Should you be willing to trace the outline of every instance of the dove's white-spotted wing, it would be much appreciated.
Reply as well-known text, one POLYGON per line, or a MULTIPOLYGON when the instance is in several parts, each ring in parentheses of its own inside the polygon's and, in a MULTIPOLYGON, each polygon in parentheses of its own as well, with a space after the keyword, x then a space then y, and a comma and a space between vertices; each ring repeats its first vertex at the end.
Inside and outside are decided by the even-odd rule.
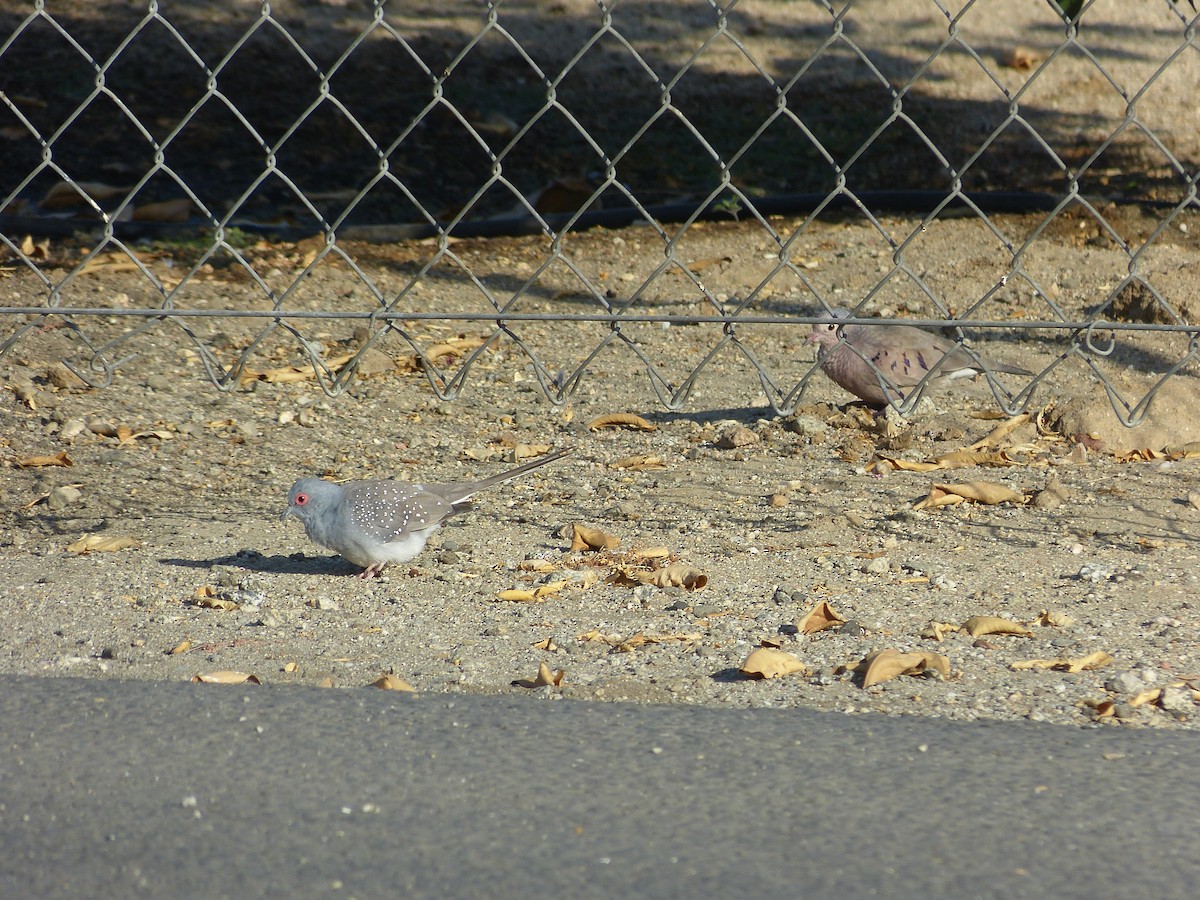
POLYGON ((350 504, 350 516, 354 526, 362 536, 373 542, 386 543, 403 538, 406 534, 434 529, 454 512, 454 505, 442 494, 428 490, 424 485, 385 480, 357 482, 347 489, 347 499, 350 504))

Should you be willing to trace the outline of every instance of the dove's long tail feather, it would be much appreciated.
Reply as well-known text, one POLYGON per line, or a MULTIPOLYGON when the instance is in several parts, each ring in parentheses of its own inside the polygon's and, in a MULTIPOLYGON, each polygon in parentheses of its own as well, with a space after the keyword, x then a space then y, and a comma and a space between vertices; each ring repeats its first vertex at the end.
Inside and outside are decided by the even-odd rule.
POLYGON ((548 453, 504 472, 475 481, 453 484, 429 485, 429 489, 439 489, 452 504, 456 505, 467 500, 476 492, 512 480, 538 468, 562 458, 570 453, 570 448, 563 448, 548 453))

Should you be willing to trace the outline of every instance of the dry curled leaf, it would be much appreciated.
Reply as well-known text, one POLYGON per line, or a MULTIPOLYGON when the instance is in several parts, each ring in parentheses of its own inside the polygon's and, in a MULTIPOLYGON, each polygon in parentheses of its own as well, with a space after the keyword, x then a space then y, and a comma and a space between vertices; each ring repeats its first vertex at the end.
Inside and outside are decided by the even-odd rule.
POLYGON ((614 413, 600 416, 590 421, 587 426, 588 430, 595 431, 610 428, 625 428, 633 430, 650 431, 657 431, 657 426, 640 416, 630 413, 614 413))
POLYGON ((193 215, 199 213, 198 207, 188 198, 176 198, 167 200, 138 205, 133 210, 132 216, 135 221, 163 222, 180 223, 188 221, 193 215))
POLYGON ((549 652, 556 652, 560 649, 550 636, 541 641, 535 642, 532 646, 536 649, 543 650, 549 652))
POLYGON ((186 652, 190 650, 192 646, 190 639, 185 639, 167 652, 168 655, 178 655, 186 652))
POLYGON ((993 429, 988 435, 971 445, 967 449, 974 450, 998 446, 1003 439, 1020 427, 1028 423, 1032 417, 1029 413, 1022 413, 1008 419, 993 429))
POLYGON ((484 345, 486 338, 479 336, 460 336, 431 345, 424 351, 425 357, 431 361, 436 362, 445 356, 461 356, 484 345))
POLYGON ((207 673, 198 673, 191 678, 192 682, 211 684, 224 684, 233 685, 246 683, 255 684, 262 684, 256 675, 243 672, 230 670, 221 670, 207 673))
POLYGON ((385 673, 369 685, 384 690, 405 692, 410 693, 416 693, 416 689, 406 681, 395 674, 390 673, 385 673))
POLYGON ((1009 634, 1032 637, 1034 633, 1017 622, 994 616, 974 616, 962 623, 961 629, 973 638, 991 634, 1009 634))
POLYGON ((612 645, 615 652, 625 653, 633 651, 645 645, 654 645, 670 643, 695 643, 702 640, 703 635, 697 632, 657 635, 649 635, 640 632, 627 639, 621 639, 616 635, 607 636, 604 640, 612 645))
POLYGON ((1043 627, 1068 627, 1075 624, 1076 620, 1070 616, 1065 614, 1046 610, 1041 610, 1033 623, 1043 627))
POLYGON ((704 270, 712 266, 732 262, 732 257, 728 256, 720 256, 699 259, 686 264, 687 269, 695 274, 699 274, 704 270))
POLYGON ((572 526, 572 542, 570 548, 572 552, 582 550, 613 550, 621 543, 619 538, 608 534, 598 529, 575 523, 572 526))
POLYGON ((1013 662, 1010 667, 1015 670, 1048 669, 1054 669, 1066 671, 1070 673, 1076 673, 1101 667, 1113 661, 1114 657, 1103 651, 1096 651, 1085 656, 1072 659, 1066 658, 1044 660, 1025 660, 1013 662))
POLYGON ((656 546, 647 548, 637 549, 630 551, 629 555, 635 559, 640 560, 665 559, 670 557, 670 551, 668 547, 664 546, 656 546))
POLYGON ((1136 707, 1149 703, 1153 704, 1157 703, 1161 696, 1162 692, 1162 688, 1150 688, 1140 692, 1128 701, 1131 706, 1136 707))
POLYGON ((104 533, 100 534, 92 533, 70 544, 66 549, 71 552, 83 554, 94 552, 113 552, 141 546, 140 542, 135 539, 125 536, 104 533))
MULTIPOLYGON (((299 366, 290 365, 264 370, 257 370, 247 367, 242 370, 240 380, 242 384, 257 380, 273 383, 286 384, 312 380, 316 378, 316 372, 312 366, 299 366)), ((354 358, 355 354, 351 353, 343 353, 321 361, 322 366, 332 372, 340 372, 343 367, 354 358)))
POLYGON ((526 589, 506 589, 498 592, 496 596, 499 600, 511 602, 540 602, 540 598, 532 590, 526 589))
POLYGON ((845 624, 845 619, 833 609, 827 601, 820 601, 808 613, 796 620, 795 625, 799 632, 805 634, 811 634, 845 624))
POLYGON ((1096 700, 1084 699, 1082 703, 1093 710, 1096 718, 1107 718, 1115 715, 1116 707, 1116 703, 1110 699, 1096 700))
POLYGON ((20 244, 20 252, 30 259, 48 259, 50 255, 50 242, 49 238, 44 238, 43 240, 35 242, 32 238, 32 236, 27 234, 23 238, 20 244))
POLYGON ((16 460, 15 465, 22 468, 43 467, 70 467, 75 464, 66 451, 61 451, 53 456, 47 455, 37 455, 23 458, 16 460))
POLYGON ((648 574, 638 574, 637 579, 644 584, 650 584, 660 587, 681 587, 687 590, 698 590, 704 588, 708 582, 708 576, 696 569, 683 563, 676 562, 648 574))
POLYGON ((59 181, 53 185, 37 204, 44 210, 79 208, 92 208, 88 200, 100 201, 122 196, 128 193, 128 188, 114 186, 98 182, 82 182, 59 181))
POLYGON ((635 455, 612 461, 608 464, 609 468, 635 471, 662 470, 667 467, 661 455, 635 455))
POLYGON ((1003 485, 990 482, 975 481, 959 484, 937 484, 933 485, 928 496, 915 505, 914 509, 937 508, 969 501, 991 505, 1007 502, 1021 503, 1024 499, 1023 495, 1003 485))
POLYGON ((1161 451, 1148 448, 1133 449, 1113 455, 1115 460, 1121 462, 1150 461, 1176 461, 1193 458, 1200 457, 1200 442, 1190 442, 1176 447, 1164 447, 1161 451))
POLYGON ((920 637, 937 641, 942 642, 947 634, 953 633, 959 631, 960 627, 957 623, 951 623, 931 621, 918 633, 920 637))
POLYGON ((868 471, 874 474, 888 474, 894 470, 915 472, 919 473, 945 469, 952 469, 968 467, 1007 467, 1019 464, 1008 451, 984 449, 966 448, 941 455, 929 460, 910 460, 880 451, 876 451, 876 456, 867 467, 868 471))
POLYGON ((1010 49, 998 58, 1001 65, 1021 71, 1027 71, 1039 65, 1044 58, 1043 54, 1030 48, 1018 46, 1010 49))
POLYGON ((863 688, 903 675, 918 675, 928 671, 938 672, 943 678, 950 675, 949 659, 943 655, 921 651, 905 653, 890 648, 871 653, 856 665, 853 670, 861 674, 863 681, 863 688))
POLYGON ((614 646, 622 641, 621 636, 614 633, 610 634, 606 634, 597 629, 593 629, 589 631, 582 633, 576 635, 575 640, 582 642, 607 643, 614 646))
POLYGON ((229 611, 236 611, 241 608, 240 604, 226 596, 223 596, 211 588, 202 588, 196 592, 193 598, 193 604, 198 607, 229 611))
POLYGON ((552 671, 545 663, 541 661, 536 679, 522 679, 514 680, 511 684, 531 689, 544 686, 560 686, 565 675, 565 670, 552 671))
POLYGON ((568 579, 561 579, 556 581, 539 585, 532 589, 511 589, 498 592, 497 599, 514 602, 540 602, 546 598, 559 592, 569 583, 568 579))
POLYGON ((757 679, 769 679, 780 678, 793 674, 805 674, 808 670, 804 663, 796 656, 782 651, 764 647, 760 647, 750 653, 739 669, 746 676, 757 679))

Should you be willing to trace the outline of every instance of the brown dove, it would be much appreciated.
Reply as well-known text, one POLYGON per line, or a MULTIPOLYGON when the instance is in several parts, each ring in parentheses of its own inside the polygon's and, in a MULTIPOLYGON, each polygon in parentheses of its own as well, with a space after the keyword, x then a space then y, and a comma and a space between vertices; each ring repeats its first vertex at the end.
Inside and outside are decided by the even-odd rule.
MULTIPOLYGON (((980 374, 985 370, 1028 376, 1034 373, 1013 365, 983 361, 961 345, 915 327, 905 325, 816 323, 807 340, 818 345, 818 357, 822 370, 837 384, 878 410, 893 401, 900 402, 932 371, 929 383, 935 384, 980 374)), ((834 310, 832 316, 846 319, 851 313, 846 310, 834 310)))

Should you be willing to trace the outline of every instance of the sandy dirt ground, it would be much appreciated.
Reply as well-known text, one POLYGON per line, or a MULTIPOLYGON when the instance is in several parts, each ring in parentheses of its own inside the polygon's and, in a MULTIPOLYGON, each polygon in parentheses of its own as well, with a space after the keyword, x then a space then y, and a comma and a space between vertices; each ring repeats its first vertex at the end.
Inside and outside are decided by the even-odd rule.
MULTIPOLYGON (((842 159, 879 127, 901 85, 908 115, 851 168, 850 189, 951 188, 944 163, 905 154, 937 142, 968 189, 1068 190, 1064 166, 1087 165, 1079 187, 1090 199, 1053 214, 953 214, 931 221, 896 213, 797 215, 582 231, 565 236, 387 242, 260 239, 248 222, 283 218, 304 230, 305 207, 278 180, 244 198, 228 250, 206 257, 204 240, 157 235, 105 248, 69 280, 66 274, 98 246, 84 222, 48 237, 14 232, 0 267, 0 304, 86 306, 89 316, 0 316, 0 672, 175 681, 224 670, 250 673, 265 683, 362 688, 388 672, 420 692, 514 692, 610 701, 799 707, 951 718, 1194 728, 1200 685, 1200 364, 1184 331, 1099 331, 1090 350, 1042 322, 1104 320, 1132 326, 1199 321, 1200 221, 1170 207, 1186 194, 1180 161, 1200 159, 1194 104, 1196 53, 1158 71, 1179 41, 1179 18, 1166 3, 1092 4, 1077 46, 1055 55, 1064 31, 1042 3, 975 3, 954 27, 959 40, 922 68, 951 32, 936 4, 859 3, 829 53, 788 95, 825 147, 842 159), (866 299, 863 314, 930 320, 963 313, 1001 327, 967 329, 977 351, 1036 373, 933 390, 906 420, 873 418, 815 368, 806 325, 684 322, 735 310, 787 320, 866 299), (571 447, 568 459, 477 497, 476 509, 447 523, 420 557, 369 582, 279 517, 297 477, 473 480, 554 447, 571 447), (936 486, 988 482, 995 502, 948 503, 936 486), (570 550, 576 524, 620 539, 607 550, 570 550), (756 649, 791 674, 760 680, 742 671, 756 649), (676 323, 588 321, 607 305, 676 323), (357 373, 340 396, 328 396, 314 374, 333 380, 350 359, 357 373), (163 321, 124 313, 162 307, 165 290, 182 316, 163 321), (642 416, 641 428, 588 426, 614 412, 642 416), (383 298, 399 316, 390 330, 371 318, 383 298), (683 584, 654 584, 668 563, 684 567, 683 584), (1004 64, 1015 47, 1052 66, 1004 64), (1008 99, 1037 72, 1007 128, 1008 99), (1117 422, 1112 405, 1146 420, 1132 431, 1117 422), (1119 202, 1124 193, 1161 202, 1139 208, 1119 202)), ((320 204, 359 203, 350 225, 422 220, 420 210, 461 210, 490 161, 439 150, 461 124, 442 107, 392 161, 419 190, 366 192, 351 125, 321 113, 278 157, 320 204)), ((560 88, 604 146, 620 147, 644 110, 615 90, 641 71, 617 39, 623 36, 666 75, 714 27, 709 9, 650 3, 622 5, 616 28, 560 88), (584 89, 599 78, 612 89, 593 99, 584 89)), ((728 156, 774 106, 777 94, 736 43, 718 41, 675 88, 677 107, 728 156)), ((206 84, 170 34, 153 22, 109 83, 162 139, 206 84), (155 61, 185 88, 171 103, 146 90, 137 61, 155 61)), ((386 144, 428 83, 385 33, 374 33, 333 84, 360 123, 386 144)), ((261 147, 243 147, 240 123, 200 116, 167 155, 218 218, 261 171, 261 147)), ((523 75, 524 94, 504 79, 526 63, 502 34, 490 32, 446 92, 491 138, 544 103, 545 87, 523 75)), ((652 204, 708 199, 720 174, 703 148, 654 132, 621 160, 621 183, 652 204)), ((729 22, 752 56, 781 79, 831 34, 808 5, 744 2, 729 22)), ((23 61, 57 48, 61 91, 28 109, 51 124, 94 89, 95 73, 39 19, 0 58, 7 97, 41 96, 23 61)), ((733 184, 751 195, 829 189, 830 171, 815 144, 771 131, 735 165, 733 184)), ((594 154, 576 132, 572 141, 530 140, 507 157, 515 188, 475 197, 479 215, 501 213, 548 181, 595 170, 594 154)), ((114 115, 81 119, 60 136, 55 158, 80 180, 120 183, 138 172, 108 165, 144 138, 114 115)), ((304 92, 245 91, 249 71, 282 73, 288 85, 312 75, 277 29, 264 28, 221 81, 252 118, 302 103, 304 92)), ((531 4, 504 4, 500 22, 552 72, 595 8, 569 1, 540 16, 531 4)), ((481 23, 471 11, 442 4, 402 10, 395 22, 436 70, 481 23)), ((324 66, 364 24, 350 4, 276 5, 324 66)), ((58 4, 53 14, 72 33, 91 28, 100 57, 136 24, 136 4, 58 4)), ((204 55, 248 28, 225 4, 161 5, 204 55)), ((22 123, 0 109, 8 192, 42 156, 22 123)), ((35 217, 48 169, 3 211, 35 217)), ((163 198, 177 183, 155 177, 133 205, 163 198)), ((4 28, 17 29, 28 9, 4 3, 4 28)))
MULTIPOLYGON (((683 408, 672 413, 651 399, 644 362, 620 341, 599 353, 568 404, 548 403, 527 354, 510 341, 497 342, 477 359, 461 398, 439 401, 403 340, 382 340, 347 394, 328 399, 287 331, 259 341, 261 363, 228 393, 213 390, 191 342, 170 322, 147 330, 108 388, 88 389, 61 362, 79 356, 78 336, 52 324, 29 332, 5 359, 0 573, 5 607, 0 669, 11 672, 167 680, 238 669, 271 684, 322 683, 357 689, 390 671, 420 691, 528 691, 512 681, 536 678, 541 663, 563 676, 541 693, 604 700, 811 707, 962 718, 1015 718, 1186 727, 1193 723, 1198 627, 1197 461, 1185 451, 1196 435, 1197 378, 1194 362, 1159 391, 1146 424, 1129 432, 1116 424, 1094 370, 1077 357, 1057 367, 1034 395, 1030 419, 985 447, 979 467, 900 471, 886 460, 920 463, 976 444, 1006 422, 983 380, 933 392, 906 424, 875 420, 817 370, 791 416, 774 415, 745 354, 726 351, 708 364, 683 408), (298 524, 279 522, 289 485, 300 476, 453 480, 481 477, 542 448, 571 446, 570 458, 478 497, 475 510, 448 523, 414 562, 368 582, 351 577, 354 567, 308 542, 298 524), (916 509, 932 485, 993 482, 1014 492, 1006 502, 916 509), (865 688, 852 667, 876 650, 921 654, 920 671, 865 688), (739 670, 760 645, 792 654, 804 670, 777 680, 753 680, 739 670), (621 539, 612 551, 569 551, 576 522, 621 539), (955 629, 974 616, 996 616, 1024 625, 1021 634, 966 634, 955 629), (660 587, 638 581, 672 560, 700 575, 688 585, 660 587), (655 430, 587 427, 598 415, 639 413, 655 430), (81 553, 68 548, 89 535, 135 540, 127 549, 81 553), (824 602, 846 623, 807 634, 805 616, 824 602), (499 600, 503 591, 541 588, 534 600, 499 600)), ((761 238, 756 226, 730 225, 695 230, 696 254, 727 256, 709 277, 717 291, 753 282, 761 238)), ((1123 334, 1100 371, 1134 399, 1155 382, 1154 363, 1179 351, 1168 334, 1123 334)), ((626 333, 665 373, 686 373, 713 338, 712 328, 644 325, 626 333)), ((780 382, 800 381, 814 366, 803 328, 763 327, 741 338, 780 382)), ((524 322, 521 338, 553 368, 591 354, 604 325, 524 322)), ((580 263, 609 267, 615 285, 657 251, 634 234, 594 231, 572 243, 580 263)), ((975 343, 987 355, 1040 371, 1063 353, 1063 338, 1009 331, 975 343)), ((533 238, 462 243, 457 253, 471 264, 522 268, 544 250, 533 238)), ((968 279, 980 229, 955 221, 933 228, 942 265, 968 279)), ((259 335, 251 320, 190 322, 195 338, 228 360, 259 335)), ((1104 266, 1070 269, 1079 250, 1062 247, 1063 303, 1086 303, 1104 266)), ((352 295, 357 275, 344 264, 326 266, 309 280, 312 304, 352 295)), ((355 341, 355 322, 321 323, 307 332, 311 347, 331 361, 355 341)), ((216 273, 201 284, 224 304, 253 303, 258 287, 216 273)), ((477 344, 489 331, 417 322, 413 332, 462 348, 477 344)), ((385 284, 391 248, 349 246, 348 252, 385 284)), ((88 288, 115 297, 140 289, 137 275, 100 273, 88 288)), ((461 282, 429 297, 440 309, 478 293, 461 282)), ((88 324, 93 342, 130 327, 114 318, 88 324)), ((808 248, 820 278, 828 237, 818 228, 808 248)), ((281 265, 304 249, 271 244, 257 251, 281 265)), ((834 228, 845 248, 871 232, 845 223, 834 228)), ((878 266, 867 252, 849 255, 869 278, 878 266)))

